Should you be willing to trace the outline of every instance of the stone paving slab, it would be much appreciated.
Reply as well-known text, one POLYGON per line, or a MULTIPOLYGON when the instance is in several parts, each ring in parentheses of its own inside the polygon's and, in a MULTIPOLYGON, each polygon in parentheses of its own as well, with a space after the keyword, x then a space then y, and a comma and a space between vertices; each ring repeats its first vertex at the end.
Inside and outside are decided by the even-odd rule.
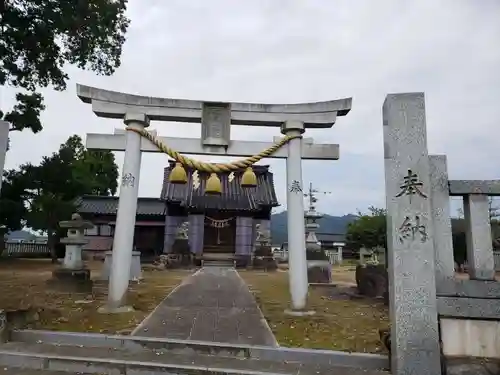
POLYGON ((271 331, 247 285, 239 275, 235 269, 222 267, 206 267, 189 276, 161 302, 151 315, 144 320, 132 334, 137 336, 154 337, 188 340, 209 341, 238 344, 269 346, 278 346, 275 338, 271 331))

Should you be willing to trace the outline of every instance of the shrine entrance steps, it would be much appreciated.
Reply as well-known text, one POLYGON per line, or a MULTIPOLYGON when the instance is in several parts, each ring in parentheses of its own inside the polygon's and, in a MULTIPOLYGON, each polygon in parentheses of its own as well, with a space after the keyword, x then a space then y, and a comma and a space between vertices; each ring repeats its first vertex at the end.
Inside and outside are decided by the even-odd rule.
POLYGON ((234 268, 236 260, 234 254, 207 253, 204 253, 201 257, 201 263, 202 267, 227 267, 234 268))
POLYGON ((23 330, 12 332, 11 342, 0 344, 0 375, 39 375, 100 374, 149 375, 157 374, 208 375, 352 375, 389 375, 388 372, 376 370, 376 366, 385 365, 377 357, 358 354, 359 358, 348 353, 318 351, 232 344, 226 344, 139 337, 135 336, 115 336, 99 334, 23 330))
POLYGON ((235 267, 236 261, 235 252, 234 247, 222 246, 224 247, 205 247, 200 257, 201 265, 205 267, 213 266, 220 267, 235 267))

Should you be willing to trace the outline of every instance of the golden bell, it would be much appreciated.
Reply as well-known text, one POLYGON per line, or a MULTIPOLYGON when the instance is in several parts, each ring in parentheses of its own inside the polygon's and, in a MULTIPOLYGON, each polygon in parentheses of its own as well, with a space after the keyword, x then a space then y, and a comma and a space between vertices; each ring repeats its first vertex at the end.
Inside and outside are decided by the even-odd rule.
POLYGON ((241 180, 241 186, 244 188, 252 188, 257 186, 257 179, 256 175, 253 170, 252 167, 248 167, 243 174, 241 180))
POLYGON ((219 178, 216 173, 211 173, 210 177, 206 180, 205 194, 214 195, 220 195, 222 191, 221 184, 221 182, 219 178))
POLYGON ((174 167, 170 173, 169 178, 169 182, 175 184, 186 184, 188 180, 186 171, 181 163, 177 162, 174 167))

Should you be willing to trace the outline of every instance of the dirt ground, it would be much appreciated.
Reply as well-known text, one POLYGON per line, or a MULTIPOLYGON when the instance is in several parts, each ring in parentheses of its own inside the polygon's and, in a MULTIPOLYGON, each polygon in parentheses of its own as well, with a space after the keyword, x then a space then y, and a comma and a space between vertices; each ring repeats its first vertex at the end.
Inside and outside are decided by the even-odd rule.
MULTIPOLYGON (((130 288, 127 303, 135 308, 134 312, 119 314, 101 314, 97 312, 97 308, 105 304, 107 293, 105 285, 95 287, 92 294, 75 294, 53 291, 46 285, 46 281, 52 277, 51 271, 57 267, 46 260, 13 259, 15 260, 0 260, 0 308, 10 311, 21 309, 26 309, 25 313, 21 315, 17 314, 15 324, 29 328, 66 331, 128 334, 154 309, 183 278, 193 272, 188 270, 160 271, 149 269, 143 270, 144 280, 130 288)), ((102 261, 87 264, 92 272, 92 279, 97 277, 103 265, 102 261)))
MULTIPOLYGON (((54 291, 46 285, 46 281, 52 277, 52 272, 57 266, 46 260, 0 260, 0 308, 10 311, 22 309, 27 311, 15 323, 20 327, 66 331, 129 334, 183 278, 193 272, 188 270, 155 271, 147 268, 143 270, 144 280, 130 288, 127 302, 134 307, 135 312, 119 314, 99 314, 97 308, 105 304, 107 295, 105 286, 96 286, 92 294, 73 294, 54 291)), ((284 314, 284 310, 289 306, 288 275, 286 271, 267 272, 241 271, 240 273, 250 287, 263 311, 268 322, 281 345, 288 346, 368 352, 384 352, 378 336, 378 328, 387 326, 387 310, 379 301, 363 300, 333 300, 328 297, 330 288, 311 288, 309 299, 311 307, 317 312, 315 316, 304 318, 291 317, 284 314)), ((354 266, 334 267, 333 278, 335 282, 344 285, 355 285, 354 274, 354 266)), ((92 262, 88 264, 94 280, 98 278, 103 262, 92 262)))
MULTIPOLYGON (((375 353, 383 353, 385 350, 379 339, 378 329, 388 327, 388 311, 381 301, 365 299, 331 299, 332 287, 309 288, 309 307, 316 311, 315 315, 307 317, 292 317, 284 314, 284 310, 289 307, 288 272, 281 270, 274 272, 243 271, 239 273, 247 283, 254 294, 280 345, 290 347, 299 347, 375 353)), ((334 267, 333 282, 347 287, 355 285, 354 266, 334 267)))

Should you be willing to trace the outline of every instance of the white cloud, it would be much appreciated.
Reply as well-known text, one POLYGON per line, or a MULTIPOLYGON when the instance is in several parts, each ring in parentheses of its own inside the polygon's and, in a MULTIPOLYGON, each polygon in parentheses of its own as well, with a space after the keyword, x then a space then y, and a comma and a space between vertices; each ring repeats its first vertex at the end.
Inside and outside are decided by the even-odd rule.
MULTIPOLYGON (((28 161, 34 162, 53 151, 69 136, 76 133, 84 137, 86 132, 108 132, 123 125, 118 121, 94 117, 90 107, 76 98, 75 83, 80 83, 108 89, 153 96, 196 99, 263 102, 305 102, 353 97, 353 109, 347 117, 340 118, 333 129, 307 132, 318 141, 340 143, 341 159, 336 162, 305 162, 304 181, 334 193, 323 198, 319 207, 324 213, 343 214, 372 205, 384 206, 381 107, 386 93, 424 91, 426 96, 429 149, 431 153, 444 153, 448 155, 450 178, 479 179, 497 179, 500 163, 497 157, 500 85, 500 51, 498 47, 500 4, 495 0, 472 1, 432 0, 406 1, 396 0, 327 2, 323 0, 296 1, 172 0, 135 1, 130 2, 129 15, 132 21, 120 68, 113 77, 103 77, 69 68, 71 80, 65 93, 44 90, 47 108, 43 115, 44 131, 36 136, 27 131, 12 136, 12 148, 7 157, 7 167, 11 168, 28 161)), ((148 153, 144 157, 139 193, 144 196, 158 196, 166 156, 148 153)), ((201 130, 196 124, 152 123, 162 136, 192 136, 201 130)), ((279 133, 277 129, 235 127, 232 136, 239 139, 269 140, 279 133)), ((281 203, 286 207, 284 161, 271 161, 281 203)), ((2 109, 11 106, 14 89, 4 88, 0 97, 2 109)), ((120 165, 124 156, 118 155, 120 165)))

